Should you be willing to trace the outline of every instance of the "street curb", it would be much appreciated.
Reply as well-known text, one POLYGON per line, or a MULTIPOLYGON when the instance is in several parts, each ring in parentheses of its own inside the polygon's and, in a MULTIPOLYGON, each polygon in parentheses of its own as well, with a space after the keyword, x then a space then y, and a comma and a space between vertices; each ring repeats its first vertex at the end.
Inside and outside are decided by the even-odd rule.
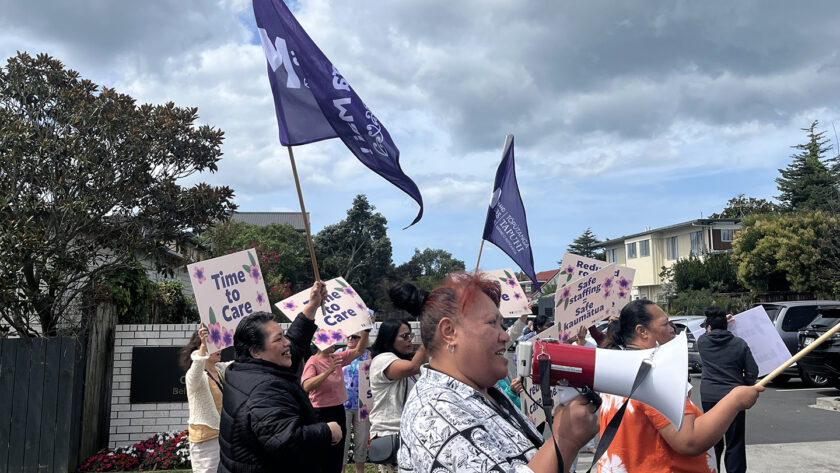
POLYGON ((840 412, 840 397, 821 397, 816 399, 816 404, 808 406, 810 407, 827 410, 831 411, 840 412))

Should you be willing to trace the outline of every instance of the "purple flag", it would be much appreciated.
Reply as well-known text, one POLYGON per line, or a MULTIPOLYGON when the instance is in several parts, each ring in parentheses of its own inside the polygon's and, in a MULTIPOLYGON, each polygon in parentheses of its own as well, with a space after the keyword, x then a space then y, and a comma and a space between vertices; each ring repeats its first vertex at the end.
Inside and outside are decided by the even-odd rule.
POLYGON ((493 194, 491 200, 488 211, 483 235, 483 239, 493 243, 510 256, 513 260, 534 283, 534 291, 538 290, 540 286, 535 275, 533 257, 528 232, 526 214, 516 180, 514 157, 514 138, 512 134, 507 134, 504 148, 503 157, 496 174, 493 194))
POLYGON ((363 164, 405 192, 420 205, 419 212, 410 226, 419 221, 423 213, 422 197, 417 186, 402 170, 399 163, 399 151, 385 128, 365 105, 341 75, 306 33, 282 0, 252 0, 260 37, 267 58, 269 78, 274 98, 280 141, 283 145, 292 146, 338 137, 363 164))

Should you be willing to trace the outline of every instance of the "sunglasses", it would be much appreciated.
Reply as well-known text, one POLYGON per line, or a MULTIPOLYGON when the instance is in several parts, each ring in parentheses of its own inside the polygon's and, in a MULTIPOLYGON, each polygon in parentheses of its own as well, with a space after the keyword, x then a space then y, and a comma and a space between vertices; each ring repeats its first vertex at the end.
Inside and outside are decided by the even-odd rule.
POLYGON ((349 341, 350 340, 358 340, 362 337, 358 335, 351 335, 347 337, 349 341))
POLYGON ((404 340, 408 340, 412 338, 413 335, 412 332, 405 332, 407 333, 399 334, 397 335, 404 340))

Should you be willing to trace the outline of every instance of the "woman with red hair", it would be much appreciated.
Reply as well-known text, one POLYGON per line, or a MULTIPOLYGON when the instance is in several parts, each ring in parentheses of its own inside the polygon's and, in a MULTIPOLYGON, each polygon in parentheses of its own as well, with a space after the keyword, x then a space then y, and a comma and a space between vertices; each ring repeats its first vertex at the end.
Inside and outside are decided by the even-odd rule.
POLYGON ((401 444, 398 457, 401 471, 423 472, 442 471, 486 471, 560 473, 564 458, 568 465, 583 445, 597 433, 593 406, 580 396, 555 413, 552 439, 545 441, 529 421, 494 384, 508 373, 505 347, 510 338, 503 328, 499 310, 500 286, 475 274, 458 273, 448 276, 431 294, 405 284, 390 292, 394 304, 413 313, 419 312, 423 345, 431 355, 431 361, 421 369, 421 376, 409 396, 401 418, 401 444))

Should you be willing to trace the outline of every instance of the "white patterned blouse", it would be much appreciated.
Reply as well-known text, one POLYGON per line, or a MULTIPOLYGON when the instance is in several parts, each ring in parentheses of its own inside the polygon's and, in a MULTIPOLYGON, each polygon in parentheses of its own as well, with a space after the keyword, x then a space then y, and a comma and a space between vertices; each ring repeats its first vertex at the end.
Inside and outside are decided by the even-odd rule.
POLYGON ((496 407, 479 392, 467 385, 427 366, 421 367, 421 376, 409 396, 401 418, 401 445, 398 456, 399 472, 404 473, 493 472, 520 473, 533 473, 527 464, 542 444, 542 437, 526 417, 510 401, 495 385, 487 390, 500 407, 496 407))

